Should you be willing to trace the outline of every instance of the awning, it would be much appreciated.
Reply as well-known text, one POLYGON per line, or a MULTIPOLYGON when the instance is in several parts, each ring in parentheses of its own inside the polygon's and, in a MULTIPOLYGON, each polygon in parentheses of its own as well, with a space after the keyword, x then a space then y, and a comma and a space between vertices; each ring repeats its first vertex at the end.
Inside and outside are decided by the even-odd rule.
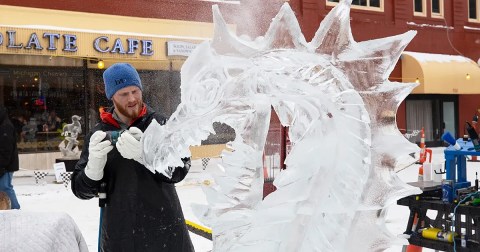
POLYGON ((8 26, 43 29, 51 28, 56 29, 76 31, 104 33, 109 34, 151 36, 159 36, 167 38, 194 40, 198 40, 202 41, 211 38, 213 33, 213 24, 202 22, 163 19, 132 17, 69 11, 45 9, 22 7, 0 5, 0 25, 8 26))
MULTIPOLYGON (((213 23, 177 20, 132 17, 56 10, 0 5, 0 54, 5 62, 19 55, 28 55, 30 62, 32 57, 44 56, 57 57, 65 57, 71 59, 102 59, 105 63, 105 67, 119 61, 127 61, 133 64, 139 69, 169 69, 178 70, 186 59, 185 54, 169 54, 167 43, 178 51, 192 51, 195 45, 212 38, 214 29, 213 23), (76 51, 62 49, 65 34, 70 38, 74 35, 76 51), (50 49, 50 40, 55 41, 55 49, 50 49), (38 46, 28 48, 26 44, 33 44, 38 46), (50 34, 60 34, 55 38, 50 34), (12 47, 10 43, 19 48, 12 47)), ((230 29, 235 30, 235 25, 229 25, 230 29)))
POLYGON ((468 58, 461 56, 438 54, 411 52, 405 51, 402 55, 401 59, 402 65, 402 82, 416 82, 420 84, 411 92, 414 94, 480 94, 480 66, 472 60, 468 58))

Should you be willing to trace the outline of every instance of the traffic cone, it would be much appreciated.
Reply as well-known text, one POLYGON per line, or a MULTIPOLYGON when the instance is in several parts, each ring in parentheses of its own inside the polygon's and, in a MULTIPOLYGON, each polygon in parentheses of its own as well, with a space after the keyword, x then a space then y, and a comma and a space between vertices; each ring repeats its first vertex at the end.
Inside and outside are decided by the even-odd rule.
POLYGON ((423 164, 426 160, 426 154, 425 137, 424 130, 423 126, 421 132, 420 149, 421 149, 420 154, 420 158, 419 162, 423 164))
POLYGON ((419 163, 422 165, 419 167, 418 176, 418 181, 423 181, 423 164, 426 160, 426 153, 425 138, 424 129, 422 126, 421 134, 420 147, 421 151, 420 152, 420 156, 419 163))
POLYGON ((414 245, 406 245, 402 250, 402 252, 422 252, 422 247, 421 247, 414 245))
POLYGON ((423 173, 424 175, 423 170, 423 166, 422 164, 419 168, 418 175, 418 180, 419 182, 423 181, 423 173))

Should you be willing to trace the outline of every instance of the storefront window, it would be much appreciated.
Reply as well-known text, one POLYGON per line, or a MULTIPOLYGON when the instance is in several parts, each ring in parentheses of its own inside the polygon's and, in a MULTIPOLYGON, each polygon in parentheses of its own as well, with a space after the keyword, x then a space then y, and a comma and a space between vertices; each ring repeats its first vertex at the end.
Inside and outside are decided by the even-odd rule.
POLYGON ((0 95, 9 113, 10 118, 16 127, 18 146, 20 153, 51 151, 59 151, 59 145, 63 139, 61 135, 63 125, 71 122, 71 116, 78 115, 83 117, 84 113, 84 81, 82 68, 42 67, 18 67, 0 66, 0 95))
MULTIPOLYGON (((45 67, 23 66, 9 66, 1 65, 0 70, 0 104, 4 104, 8 111, 10 119, 15 126, 17 134, 19 153, 59 152, 59 146, 64 139, 62 133, 64 125, 71 123, 73 114, 81 117, 82 132, 78 139, 80 143, 78 147, 82 149, 84 136, 100 121, 100 109, 110 107, 114 104, 105 97, 103 78, 103 70, 80 67, 45 67)), ((143 100, 156 111, 167 118, 174 112, 181 101, 180 81, 180 73, 176 71, 139 70, 143 86, 143 100)), ((218 135, 213 135, 203 142, 211 144, 225 143, 234 139, 235 135, 233 129, 224 124, 213 124, 218 135)))

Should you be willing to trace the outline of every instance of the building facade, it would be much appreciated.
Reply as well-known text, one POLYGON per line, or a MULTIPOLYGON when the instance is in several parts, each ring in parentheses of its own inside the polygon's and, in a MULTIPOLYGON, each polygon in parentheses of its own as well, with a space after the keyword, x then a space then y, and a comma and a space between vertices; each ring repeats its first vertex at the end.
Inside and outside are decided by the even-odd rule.
MULTIPOLYGON (((46 169, 59 153, 61 124, 70 122, 71 115, 81 115, 84 133, 98 121, 99 108, 111 105, 104 95, 101 70, 116 62, 129 62, 138 68, 146 90, 144 99, 157 110, 169 117, 180 101, 180 69, 185 59, 198 43, 211 38, 213 33, 211 4, 218 4, 222 13, 234 32, 252 37, 263 35, 282 4, 288 1, 296 15, 308 42, 313 37, 321 21, 339 0, 239 0, 191 0, 119 1, 101 2, 90 0, 71 2, 20 0, 3 0, 0 6, 0 105, 7 107, 11 118, 17 126, 20 151, 24 159, 22 167, 36 169, 39 164, 46 169), (61 122, 50 128, 52 118, 61 122)), ((446 129, 458 137, 463 136, 465 121, 470 121, 480 108, 480 72, 477 62, 480 57, 480 0, 464 1, 442 0, 352 0, 351 29, 356 42, 396 35, 414 29, 418 33, 409 45, 390 76, 391 81, 420 83, 400 106, 397 112, 397 126, 403 134, 412 135, 424 127, 428 146, 441 145, 440 137, 446 129)), ((408 139, 419 142, 419 134, 408 139)))
MULTIPOLYGON (((138 69, 144 88, 144 100, 157 111, 168 117, 173 113, 180 101, 180 68, 189 54, 199 43, 212 38, 213 31, 212 16, 212 4, 218 4, 233 32, 238 29, 233 18, 229 13, 242 13, 250 3, 237 1, 189 1, 185 0, 167 1, 119 1, 101 2, 90 0, 78 2, 32 1, 25 0, 15 1, 6 0, 0 3, 0 105, 7 108, 10 118, 17 128, 21 167, 28 169, 46 169, 51 168, 55 159, 61 156, 58 145, 63 142, 62 125, 70 123, 73 115, 81 116, 83 135, 99 121, 99 113, 101 109, 113 105, 105 97, 102 75, 104 69, 117 62, 129 62, 138 69)), ((252 15, 258 17, 242 21, 245 27, 262 27, 262 15, 252 15)), ((84 139, 80 138, 80 148, 84 139)), ((274 12, 273 8, 266 8, 274 12)), ((263 11, 255 9, 257 13, 263 11)), ((216 128, 222 129, 221 125, 216 128)))

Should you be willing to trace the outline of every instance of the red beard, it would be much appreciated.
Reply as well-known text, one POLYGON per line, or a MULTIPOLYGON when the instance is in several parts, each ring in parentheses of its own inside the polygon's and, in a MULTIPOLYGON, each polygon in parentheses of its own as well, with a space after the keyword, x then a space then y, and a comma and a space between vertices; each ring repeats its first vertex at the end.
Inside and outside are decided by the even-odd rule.
POLYGON ((130 121, 138 117, 143 107, 143 101, 141 100, 137 101, 137 102, 136 106, 131 108, 126 105, 122 106, 119 104, 113 99, 112 100, 115 106, 116 112, 128 118, 130 121))

